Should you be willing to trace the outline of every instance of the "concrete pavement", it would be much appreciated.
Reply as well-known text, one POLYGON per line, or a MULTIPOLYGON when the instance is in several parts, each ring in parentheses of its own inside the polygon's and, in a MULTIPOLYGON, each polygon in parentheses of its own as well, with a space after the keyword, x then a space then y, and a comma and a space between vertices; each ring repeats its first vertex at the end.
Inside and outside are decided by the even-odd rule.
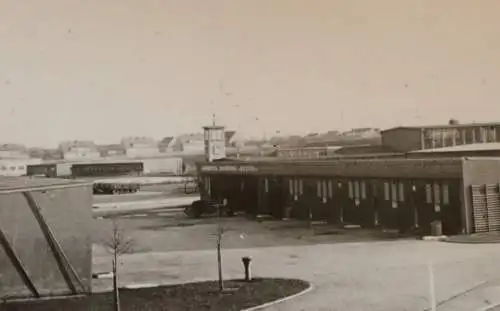
MULTIPOLYGON (((483 283, 487 281, 493 282, 500 277, 498 266, 500 251, 496 245, 479 245, 418 241, 396 241, 392 242, 372 242, 236 249, 224 250, 223 255, 224 274, 226 278, 243 277, 241 257, 247 255, 253 256, 252 269, 255 276, 296 277, 311 281, 315 286, 315 290, 304 296, 268 309, 293 311, 308 310, 362 310, 379 311, 424 310, 429 307, 429 281, 428 262, 432 262, 435 280, 436 298, 438 302, 445 302, 437 310, 447 310, 468 311, 486 306, 497 295, 498 288, 483 283), (468 296, 461 294, 481 284, 485 285, 481 293, 486 299, 481 299, 471 291, 468 296)), ((213 279, 217 278, 215 247, 214 239, 214 250, 192 251, 180 251, 164 253, 148 253, 123 255, 119 276, 121 284, 156 283, 168 284, 213 279)), ((94 272, 110 271, 110 260, 108 255, 96 246, 94 253, 94 272)), ((110 289, 110 280, 96 280, 93 287, 96 291, 110 289)))
POLYGON ((199 199, 199 196, 183 196, 181 197, 175 197, 161 198, 148 200, 126 201, 118 202, 98 203, 94 203, 93 215, 98 216, 107 215, 111 213, 119 213, 137 211, 144 211, 156 209, 178 207, 191 205, 195 201, 199 199))

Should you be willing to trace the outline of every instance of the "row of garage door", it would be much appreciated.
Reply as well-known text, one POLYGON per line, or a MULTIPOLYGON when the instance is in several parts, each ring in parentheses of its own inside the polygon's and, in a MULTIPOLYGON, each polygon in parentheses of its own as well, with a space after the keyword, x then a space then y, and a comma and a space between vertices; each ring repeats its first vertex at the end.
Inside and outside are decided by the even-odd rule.
POLYGON ((340 179, 311 177, 307 178, 284 177, 228 176, 212 176, 205 179, 205 190, 211 193, 211 198, 224 198, 237 209, 241 209, 252 214, 271 214, 275 219, 290 218, 309 220, 324 220, 335 223, 337 222, 360 225, 366 227, 381 226, 385 228, 407 231, 417 230, 424 233, 429 233, 431 224, 434 220, 442 220, 444 233, 460 233, 462 229, 460 191, 460 182, 456 180, 396 180, 374 179, 340 179))

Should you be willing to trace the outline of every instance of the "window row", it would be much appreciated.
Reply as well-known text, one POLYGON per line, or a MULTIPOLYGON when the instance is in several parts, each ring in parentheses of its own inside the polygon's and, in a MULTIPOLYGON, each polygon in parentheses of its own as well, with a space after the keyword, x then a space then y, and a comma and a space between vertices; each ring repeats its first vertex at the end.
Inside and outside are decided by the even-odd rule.
POLYGON ((440 184, 439 183, 436 183, 432 184, 426 184, 425 188, 426 194, 426 203, 433 204, 441 204, 448 205, 449 203, 449 192, 448 185, 444 183, 440 184))
POLYGON ((9 170, 14 171, 17 169, 18 170, 24 170, 25 168, 25 166, 21 165, 19 166, 12 166, 8 167, 6 166, 1 166, 0 170, 4 171, 11 169, 9 170))
POLYGON ((497 142, 500 137, 500 129, 493 127, 472 127, 470 128, 466 128, 458 129, 454 128, 440 129, 428 129, 424 131, 423 136, 424 149, 436 148, 450 146, 467 144, 480 143, 497 142))
MULTIPOLYGON (((405 190, 417 192, 416 185, 412 185, 410 189, 404 188, 407 183, 400 181, 383 181, 383 199, 387 201, 392 201, 396 206, 398 202, 405 202, 407 199, 405 190)), ((425 202, 429 204, 440 204, 449 205, 449 187, 447 183, 430 183, 425 185, 425 202)), ((349 198, 355 200, 367 199, 367 188, 370 187, 371 195, 377 197, 377 188, 380 183, 363 181, 353 180, 347 181, 348 193, 349 198)), ((335 185, 340 189, 343 183, 330 180, 316 180, 316 193, 317 197, 325 201, 334 197, 334 189, 335 185)), ((289 179, 289 195, 294 196, 303 195, 303 179, 289 179)), ((269 186, 267 178, 265 180, 265 191, 269 192, 269 186)))
POLYGON ((293 196, 303 195, 303 180, 301 179, 290 179, 289 182, 289 193, 292 197, 293 196))
POLYGON ((87 167, 85 168, 78 168, 77 167, 76 172, 81 173, 92 173, 90 174, 99 173, 123 173, 134 172, 140 170, 139 168, 123 167, 87 167))

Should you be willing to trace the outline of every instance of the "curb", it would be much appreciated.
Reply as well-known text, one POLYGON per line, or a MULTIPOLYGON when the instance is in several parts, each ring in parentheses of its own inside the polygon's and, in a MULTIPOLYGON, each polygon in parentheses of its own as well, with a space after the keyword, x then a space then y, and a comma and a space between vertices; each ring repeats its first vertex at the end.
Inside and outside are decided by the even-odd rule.
POLYGON ((240 310, 241 311, 256 311, 261 310, 274 305, 277 304, 296 298, 305 294, 313 290, 314 289, 314 285, 310 282, 308 282, 309 286, 304 290, 300 292, 293 295, 278 299, 264 304, 249 308, 240 310))
POLYGON ((119 288, 130 289, 149 288, 159 287, 163 286, 162 284, 158 283, 144 283, 140 284, 133 284, 125 285, 119 288))
POLYGON ((484 307, 480 309, 475 310, 477 311, 487 311, 491 310, 496 307, 500 307, 500 303, 494 303, 496 304, 492 304, 488 306, 484 307))
POLYGON ((446 241, 447 238, 448 240, 448 237, 444 235, 440 235, 442 236, 423 236, 422 239, 424 241, 446 241))
POLYGON ((450 238, 446 239, 443 241, 448 243, 463 244, 500 244, 500 240, 486 241, 477 240, 477 241, 458 240, 448 239, 450 238))

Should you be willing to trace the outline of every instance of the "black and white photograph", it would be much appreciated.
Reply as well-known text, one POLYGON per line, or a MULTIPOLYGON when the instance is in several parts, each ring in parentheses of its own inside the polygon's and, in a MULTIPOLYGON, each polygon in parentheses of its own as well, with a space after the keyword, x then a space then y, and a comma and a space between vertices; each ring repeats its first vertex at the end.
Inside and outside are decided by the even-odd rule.
POLYGON ((500 0, 39 0, 0 0, 0 311, 500 311, 500 0))

